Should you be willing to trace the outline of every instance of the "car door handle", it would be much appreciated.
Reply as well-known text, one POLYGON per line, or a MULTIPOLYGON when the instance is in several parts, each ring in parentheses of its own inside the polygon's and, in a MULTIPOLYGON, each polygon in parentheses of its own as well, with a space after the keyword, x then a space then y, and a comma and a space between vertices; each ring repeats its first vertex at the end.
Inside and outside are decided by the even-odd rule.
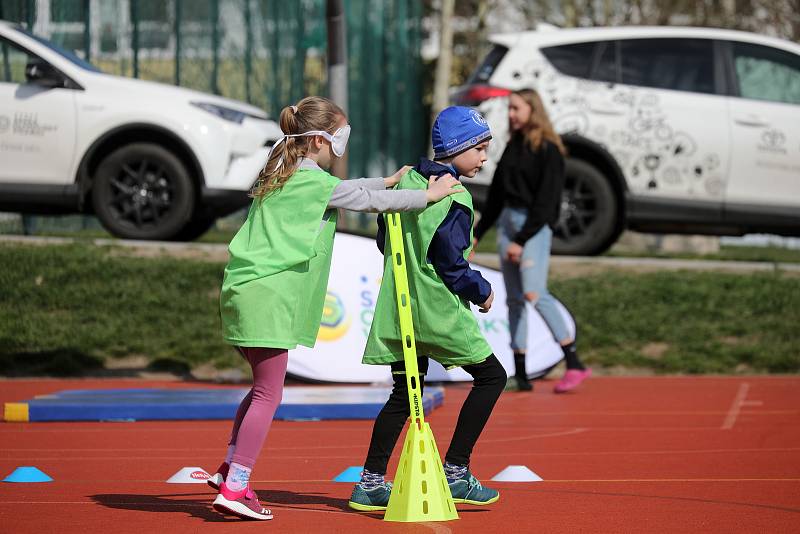
POLYGON ((769 123, 763 121, 757 118, 750 117, 748 118, 736 118, 735 122, 740 125, 750 127, 768 127, 769 123))

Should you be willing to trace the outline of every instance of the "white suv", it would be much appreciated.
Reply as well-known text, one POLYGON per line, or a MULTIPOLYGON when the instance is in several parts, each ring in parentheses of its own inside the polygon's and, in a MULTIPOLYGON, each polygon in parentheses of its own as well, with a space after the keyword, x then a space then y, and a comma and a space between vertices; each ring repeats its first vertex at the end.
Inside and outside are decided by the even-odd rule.
MULTIPOLYGON (((531 87, 538 89, 556 129, 562 134, 569 151, 566 184, 554 250, 561 253, 589 254, 602 252, 612 244, 624 227, 640 231, 739 235, 755 231, 800 237, 800 45, 743 32, 698 28, 628 27, 560 30, 553 29, 493 36, 494 48, 464 86, 454 93, 456 103, 477 106, 486 114, 496 138, 490 159, 498 161, 508 136, 506 96, 510 90, 531 87)), ((480 204, 495 168, 486 166, 473 190, 480 204)))
POLYGON ((0 211, 18 211, 32 213, 95 213, 108 230, 119 237, 146 239, 192 239, 208 229, 217 218, 248 204, 247 194, 267 156, 268 148, 280 135, 280 127, 261 110, 247 104, 182 88, 105 74, 71 53, 10 23, 0 21, 0 211))

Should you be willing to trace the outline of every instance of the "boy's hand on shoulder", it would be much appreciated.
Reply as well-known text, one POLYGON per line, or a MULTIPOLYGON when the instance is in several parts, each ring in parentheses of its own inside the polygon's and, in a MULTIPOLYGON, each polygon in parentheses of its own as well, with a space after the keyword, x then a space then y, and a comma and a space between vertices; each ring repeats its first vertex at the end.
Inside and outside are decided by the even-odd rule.
POLYGON ((494 291, 492 290, 489 296, 485 302, 483 304, 479 305, 479 311, 482 313, 487 313, 490 309, 492 305, 494 297, 494 291))
POLYGON ((392 175, 388 177, 384 178, 385 188, 390 188, 395 186, 407 172, 414 167, 410 165, 404 165, 392 175))
POLYGON ((429 176, 428 188, 426 192, 426 197, 428 202, 436 202, 448 196, 456 193, 465 191, 463 187, 456 188, 455 186, 461 183, 449 173, 438 178, 435 176, 429 176))

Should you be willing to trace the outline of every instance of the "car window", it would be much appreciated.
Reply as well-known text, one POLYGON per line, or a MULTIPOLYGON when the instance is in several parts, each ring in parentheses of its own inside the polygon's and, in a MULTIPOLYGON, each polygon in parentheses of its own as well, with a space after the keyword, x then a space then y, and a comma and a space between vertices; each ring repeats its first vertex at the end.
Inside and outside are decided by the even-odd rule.
POLYGON ((739 93, 741 97, 794 104, 800 104, 800 56, 795 55, 788 52, 765 46, 746 43, 734 42, 732 47, 735 72, 738 82, 739 93))
POLYGON ((557 70, 566 75, 583 78, 588 78, 596 43, 592 42, 563 45, 542 48, 541 51, 557 70))
POLYGON ((600 56, 591 75, 591 79, 599 81, 618 82, 617 55, 617 47, 615 41, 597 43, 601 47, 600 56))
POLYGON ((467 81, 466 84, 481 83, 487 83, 497 66, 508 51, 507 47, 499 45, 496 45, 487 55, 483 61, 472 74, 467 81))
POLYGON ((30 59, 35 57, 7 40, 0 38, 0 82, 22 84, 26 83, 25 69, 27 64, 30 59))
POLYGON ((20 32, 33 39, 57 53, 77 66, 90 71, 98 73, 102 72, 95 66, 77 56, 75 53, 65 49, 49 40, 45 39, 26 30, 21 28, 14 28, 15 30, 20 32))
POLYGON ((714 59, 712 41, 704 39, 628 39, 620 41, 622 83, 656 88, 703 93, 715 93, 714 74, 714 59))

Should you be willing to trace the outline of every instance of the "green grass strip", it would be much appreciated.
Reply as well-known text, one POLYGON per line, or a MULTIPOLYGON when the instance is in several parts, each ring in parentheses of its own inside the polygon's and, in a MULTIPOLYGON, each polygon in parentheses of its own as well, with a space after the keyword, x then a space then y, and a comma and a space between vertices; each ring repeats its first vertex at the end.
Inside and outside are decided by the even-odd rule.
MULTIPOLYGON (((225 264, 183 259, 134 257, 130 251, 117 247, 98 247, 80 244, 37 246, 0 243, 0 374, 9 376, 33 374, 74 375, 101 367, 106 359, 139 355, 150 360, 155 368, 181 370, 207 363, 219 367, 240 366, 240 360, 221 338, 217 298, 225 264)), ((790 273, 739 274, 689 271, 642 273, 614 270, 586 277, 551 281, 551 291, 568 306, 578 321, 578 349, 589 364, 609 368, 633 368, 660 373, 800 372, 800 277, 790 273)))

